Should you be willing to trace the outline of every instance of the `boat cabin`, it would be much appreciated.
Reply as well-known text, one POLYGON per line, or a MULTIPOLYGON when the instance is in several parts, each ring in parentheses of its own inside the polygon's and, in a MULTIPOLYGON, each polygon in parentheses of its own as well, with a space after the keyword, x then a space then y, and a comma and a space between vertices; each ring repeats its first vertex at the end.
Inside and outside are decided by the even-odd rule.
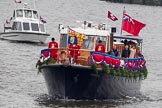
POLYGON ((70 50, 69 45, 72 44, 76 44, 80 46, 80 50, 79 48, 80 53, 78 57, 78 60, 79 64, 87 66, 88 64, 88 62, 87 62, 90 56, 90 52, 93 51, 95 51, 95 48, 99 41, 100 40, 101 40, 105 47, 105 53, 107 53, 112 49, 113 45, 116 45, 119 52, 119 56, 121 56, 121 53, 124 48, 124 40, 131 41, 135 41, 136 44, 137 42, 140 47, 143 40, 137 37, 127 36, 123 36, 117 35, 110 31, 114 31, 112 29, 110 30, 101 29, 91 28, 65 28, 61 26, 59 30, 60 32, 60 43, 59 48, 64 49, 69 48, 70 50), (70 42, 71 41, 73 42, 70 42))

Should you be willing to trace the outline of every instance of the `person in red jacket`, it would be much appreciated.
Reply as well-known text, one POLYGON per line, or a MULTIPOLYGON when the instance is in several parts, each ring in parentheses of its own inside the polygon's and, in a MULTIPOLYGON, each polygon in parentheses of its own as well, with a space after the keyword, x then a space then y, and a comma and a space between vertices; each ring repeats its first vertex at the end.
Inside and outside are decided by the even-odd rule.
POLYGON ((105 53, 105 45, 101 43, 103 42, 100 40, 99 41, 97 45, 96 44, 95 51, 98 52, 105 53))
POLYGON ((52 57, 56 60, 57 59, 58 45, 58 44, 55 40, 55 38, 53 38, 52 38, 50 43, 49 41, 48 47, 50 50, 50 57, 52 57))
POLYGON ((80 52, 79 49, 80 51, 80 46, 75 44, 70 44, 69 47, 69 52, 70 56, 74 58, 74 62, 77 63, 78 59, 79 54, 80 56, 80 52))

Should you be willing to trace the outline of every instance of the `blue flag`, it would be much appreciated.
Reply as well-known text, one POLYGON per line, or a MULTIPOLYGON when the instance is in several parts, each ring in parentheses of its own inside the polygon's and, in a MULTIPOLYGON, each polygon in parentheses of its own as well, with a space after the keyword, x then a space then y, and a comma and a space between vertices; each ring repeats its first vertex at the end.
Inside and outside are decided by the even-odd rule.
POLYGON ((68 36, 68 44, 77 44, 78 43, 77 40, 78 42, 77 37, 72 36, 68 36))

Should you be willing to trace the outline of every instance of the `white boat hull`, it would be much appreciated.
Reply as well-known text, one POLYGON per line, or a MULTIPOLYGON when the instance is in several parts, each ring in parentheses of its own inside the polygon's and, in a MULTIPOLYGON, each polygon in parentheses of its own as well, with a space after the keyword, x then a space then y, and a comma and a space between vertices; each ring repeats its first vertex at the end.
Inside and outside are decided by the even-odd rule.
POLYGON ((26 32, 3 32, 5 33, 0 33, 0 39, 3 39, 13 41, 28 42, 39 42, 44 43, 49 35, 50 34, 40 33, 26 32))

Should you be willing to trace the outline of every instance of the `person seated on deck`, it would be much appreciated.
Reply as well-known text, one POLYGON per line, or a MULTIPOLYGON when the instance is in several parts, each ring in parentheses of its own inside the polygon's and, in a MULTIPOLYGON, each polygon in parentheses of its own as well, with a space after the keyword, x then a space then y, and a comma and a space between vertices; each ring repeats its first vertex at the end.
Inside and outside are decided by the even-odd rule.
POLYGON ((100 40, 99 41, 97 45, 96 44, 95 51, 98 52, 105 53, 105 45, 101 43, 103 42, 100 40))
POLYGON ((48 47, 50 50, 50 57, 54 58, 55 61, 57 59, 58 45, 58 44, 55 40, 55 38, 53 38, 52 38, 50 43, 49 41, 48 47))
POLYGON ((80 55, 80 51, 78 50, 80 50, 80 46, 76 44, 69 44, 69 51, 70 59, 70 63, 72 63, 71 57, 72 58, 74 59, 74 63, 78 63, 78 56, 80 55))
POLYGON ((113 48, 107 53, 114 56, 119 56, 119 53, 116 45, 113 45, 113 48))
POLYGON ((123 48, 121 57, 124 58, 129 58, 130 54, 130 51, 128 45, 126 43, 124 50, 123 48))

